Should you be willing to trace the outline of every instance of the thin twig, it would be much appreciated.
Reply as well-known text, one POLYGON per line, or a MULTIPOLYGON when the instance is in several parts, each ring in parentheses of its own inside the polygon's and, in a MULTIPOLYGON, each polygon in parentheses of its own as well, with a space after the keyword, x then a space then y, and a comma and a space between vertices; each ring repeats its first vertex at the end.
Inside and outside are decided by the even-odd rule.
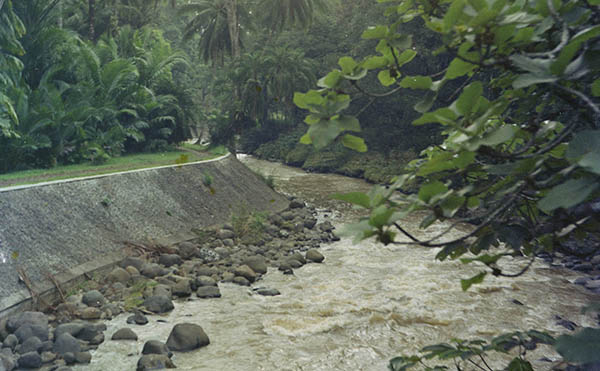
POLYGON ((521 276, 522 275, 530 268, 533 263, 535 259, 535 254, 532 254, 532 256, 528 263, 522 270, 517 273, 513 274, 507 274, 503 273, 500 271, 496 271, 495 270, 494 275, 504 277, 508 277, 512 278, 521 276))

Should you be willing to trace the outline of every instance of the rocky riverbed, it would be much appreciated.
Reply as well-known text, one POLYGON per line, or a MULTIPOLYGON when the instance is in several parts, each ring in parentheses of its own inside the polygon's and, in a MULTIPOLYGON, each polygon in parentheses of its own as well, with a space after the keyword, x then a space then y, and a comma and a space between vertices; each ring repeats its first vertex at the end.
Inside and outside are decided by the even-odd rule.
MULTIPOLYGON (((170 246, 160 246, 148 244, 128 244, 131 254, 105 276, 96 276, 77 287, 49 313, 23 312, 0 321, 0 370, 35 369, 65 371, 71 366, 91 363, 93 350, 105 341, 137 341, 136 327, 146 325, 149 317, 166 313, 174 309, 173 301, 216 300, 221 297, 219 286, 222 282, 252 287, 253 295, 272 296, 280 295, 278 289, 260 286, 261 276, 271 269, 279 269, 282 274, 291 275, 306 264, 321 263, 325 258, 318 249, 322 243, 337 240, 330 221, 318 221, 316 210, 297 199, 291 199, 287 210, 269 215, 253 212, 243 207, 233 214, 231 223, 198 232, 198 238, 170 246), (106 321, 125 311, 132 312, 127 321, 128 327, 123 327, 106 339, 106 321)), ((145 370, 176 367, 170 359, 174 352, 190 351, 210 344, 210 338, 198 324, 175 323, 168 337, 163 342, 156 340, 147 341, 139 351, 140 355, 136 370, 145 370)))

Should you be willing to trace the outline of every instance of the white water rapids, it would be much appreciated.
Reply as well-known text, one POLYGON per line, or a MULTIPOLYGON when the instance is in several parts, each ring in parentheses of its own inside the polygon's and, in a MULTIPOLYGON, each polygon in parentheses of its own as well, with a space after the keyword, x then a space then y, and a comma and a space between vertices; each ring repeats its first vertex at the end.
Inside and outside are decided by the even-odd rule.
MULTIPOLYGON (((593 297, 582 288, 570 283, 576 276, 571 271, 555 269, 538 262, 523 276, 512 279, 487 277, 484 283, 462 292, 459 279, 476 275, 482 268, 474 264, 466 265, 453 261, 440 262, 433 259, 437 251, 415 247, 386 247, 370 242, 354 245, 347 239, 321 247, 326 259, 323 264, 310 264, 295 270, 295 276, 285 275, 273 268, 255 285, 278 289, 282 295, 274 297, 252 296, 249 288, 230 284, 219 284, 223 297, 219 299, 197 299, 175 303, 175 310, 164 316, 149 316, 150 323, 144 326, 126 325, 125 320, 129 314, 120 315, 107 324, 106 340, 93 355, 92 363, 77 370, 134 370, 144 342, 153 339, 165 342, 174 324, 193 321, 203 327, 212 342, 209 346, 187 353, 175 353, 172 360, 181 370, 260 370, 275 371, 386 370, 389 359, 397 355, 413 353, 425 345, 448 341, 454 337, 466 339, 491 337, 502 332, 533 329, 545 330, 555 335, 568 332, 556 324, 555 314, 585 326, 593 326, 593 317, 580 314, 580 309, 593 297), (139 337, 138 341, 110 341, 112 334, 121 327, 132 327, 139 337), (515 299, 525 305, 514 304, 515 299)), ((326 194, 369 189, 369 185, 359 180, 333 175, 309 174, 277 164, 245 158, 247 165, 275 178, 280 190, 310 200, 320 207, 330 208, 326 194)), ((542 346, 527 357, 538 370, 550 369, 550 363, 537 360, 544 356, 554 360, 560 357, 549 348, 542 346)), ((515 273, 526 263, 519 260, 506 260, 502 266, 515 273)), ((339 225, 346 220, 334 209, 334 224, 339 225)), ((416 231, 417 220, 405 222, 412 231, 416 231)))

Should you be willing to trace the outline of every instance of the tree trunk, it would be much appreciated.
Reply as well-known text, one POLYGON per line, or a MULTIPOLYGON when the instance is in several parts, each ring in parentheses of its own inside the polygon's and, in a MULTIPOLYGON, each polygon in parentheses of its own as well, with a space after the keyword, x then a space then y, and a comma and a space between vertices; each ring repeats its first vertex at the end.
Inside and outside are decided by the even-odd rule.
POLYGON ((95 39, 95 0, 88 0, 89 21, 89 36, 90 40, 94 41, 95 39))
POLYGON ((237 11, 237 0, 228 0, 226 3, 227 12, 228 28, 231 41, 231 47, 232 59, 236 60, 241 54, 239 39, 239 31, 240 33, 239 25, 239 21, 237 11))

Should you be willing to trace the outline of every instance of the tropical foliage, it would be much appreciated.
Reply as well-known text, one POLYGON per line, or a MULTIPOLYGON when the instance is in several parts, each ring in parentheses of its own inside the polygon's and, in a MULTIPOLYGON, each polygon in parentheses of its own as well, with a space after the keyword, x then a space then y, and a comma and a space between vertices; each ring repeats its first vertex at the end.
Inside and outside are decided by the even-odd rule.
POLYGON ((3 23, 2 36, 2 73, 0 97, 3 103, 0 144, 0 172, 31 167, 44 167, 83 161, 103 162, 111 156, 118 156, 124 152, 158 150, 185 138, 189 134, 188 126, 196 119, 189 92, 177 87, 175 73, 184 70, 188 64, 187 57, 181 52, 174 51, 159 29, 144 27, 136 30, 126 25, 111 33, 104 34, 95 45, 70 30, 58 26, 58 1, 38 0, 23 0, 14 5, 8 2, 2 10, 3 23))
MULTIPOLYGON (((383 244, 418 245, 439 249, 438 260, 459 259, 464 263, 478 263, 475 276, 460 281, 464 290, 483 281, 486 275, 513 277, 526 272, 538 252, 559 249, 566 239, 581 239, 599 229, 600 150, 600 57, 600 14, 597 1, 446 1, 378 0, 386 5, 386 23, 367 28, 361 36, 376 43, 375 54, 357 60, 351 57, 340 57, 337 68, 318 81, 319 90, 295 94, 296 105, 309 111, 305 120, 309 127, 301 142, 321 148, 336 140, 357 151, 366 151, 358 119, 347 113, 353 97, 345 92, 356 90, 373 97, 421 91, 421 98, 413 108, 420 114, 412 125, 439 125, 444 137, 443 142, 430 146, 388 187, 375 187, 369 194, 355 193, 336 196, 370 211, 370 215, 349 228, 358 240, 373 236, 383 244), (422 48, 405 29, 414 21, 421 22, 444 43, 435 52, 447 56, 447 63, 428 75, 414 74, 411 64, 422 48), (401 224, 407 214, 418 210, 426 212, 420 226, 425 229, 438 221, 452 220, 451 226, 432 238, 423 241, 401 224), (461 222, 474 224, 472 230, 458 238, 447 238, 448 232, 461 222), (373 73, 387 92, 368 92, 362 82, 373 73), (522 258, 523 270, 514 273, 503 268, 502 261, 511 258, 522 258), (403 196, 397 192, 411 182, 418 185, 418 192, 403 196)), ((475 360, 484 349, 459 343, 459 347, 444 345, 423 349, 423 357, 401 357, 392 361, 390 369, 401 370, 416 365, 424 358, 475 360)), ((531 365, 519 355, 507 368, 512 369, 531 369, 531 365)), ((583 358, 575 351, 570 361, 587 362, 598 360, 597 355, 583 358)), ((598 331, 589 329, 586 338, 598 339, 598 331)), ((564 338, 556 344, 559 351, 568 347, 564 338)))

